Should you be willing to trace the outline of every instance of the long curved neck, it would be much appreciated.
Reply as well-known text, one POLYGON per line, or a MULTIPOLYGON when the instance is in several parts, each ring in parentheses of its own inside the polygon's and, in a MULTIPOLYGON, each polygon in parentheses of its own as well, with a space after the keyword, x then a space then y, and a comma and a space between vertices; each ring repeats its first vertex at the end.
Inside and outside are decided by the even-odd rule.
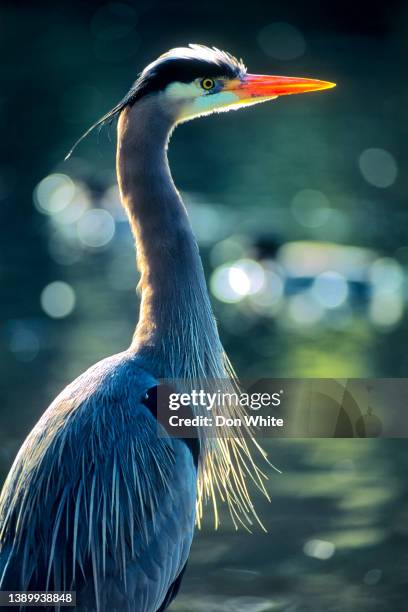
POLYGON ((124 110, 118 120, 117 174, 123 204, 127 210, 136 242, 138 267, 141 273, 141 300, 140 315, 133 342, 132 348, 149 360, 157 377, 200 378, 204 376, 225 377, 224 355, 212 313, 197 245, 190 224, 186 210, 172 180, 167 158, 167 145, 174 122, 171 114, 167 114, 154 98, 147 98, 124 110))

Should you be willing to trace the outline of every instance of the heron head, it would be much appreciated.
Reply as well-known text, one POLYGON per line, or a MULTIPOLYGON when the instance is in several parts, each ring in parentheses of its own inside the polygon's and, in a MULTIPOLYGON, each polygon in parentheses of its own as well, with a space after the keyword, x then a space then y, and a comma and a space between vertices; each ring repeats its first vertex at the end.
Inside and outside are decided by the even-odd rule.
POLYGON ((283 95, 315 91, 334 87, 333 83, 314 79, 304 78, 248 74, 243 62, 220 50, 194 44, 184 48, 175 48, 162 55, 145 68, 128 94, 128 103, 133 103, 145 96, 156 96, 162 103, 164 108, 170 109, 174 114, 176 123, 217 112, 221 112, 244 107, 274 99, 283 95))
POLYGON ((140 74, 124 98, 111 110, 86 131, 67 155, 67 159, 78 143, 96 127, 115 118, 126 108, 137 104, 141 101, 154 100, 156 108, 160 108, 169 117, 172 125, 214 113, 237 109, 274 99, 284 95, 311 92, 335 87, 334 83, 314 79, 280 76, 256 75, 248 73, 242 61, 223 51, 201 45, 191 44, 187 47, 174 48, 160 56, 148 65, 140 74))

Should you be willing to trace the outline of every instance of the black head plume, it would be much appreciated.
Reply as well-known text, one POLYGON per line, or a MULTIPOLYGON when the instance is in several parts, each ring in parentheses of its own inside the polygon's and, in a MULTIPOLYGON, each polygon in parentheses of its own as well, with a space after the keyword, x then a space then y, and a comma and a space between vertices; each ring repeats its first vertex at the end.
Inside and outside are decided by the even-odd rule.
POLYGON ((65 158, 66 161, 80 142, 96 128, 115 119, 126 106, 132 105, 146 95, 163 90, 169 84, 173 82, 181 82, 186 83, 191 82, 197 78, 215 77, 237 78, 245 74, 246 69, 242 61, 227 53, 216 48, 211 48, 201 45, 191 44, 187 47, 174 48, 162 55, 146 67, 140 74, 125 97, 112 109, 90 127, 75 143, 65 158))

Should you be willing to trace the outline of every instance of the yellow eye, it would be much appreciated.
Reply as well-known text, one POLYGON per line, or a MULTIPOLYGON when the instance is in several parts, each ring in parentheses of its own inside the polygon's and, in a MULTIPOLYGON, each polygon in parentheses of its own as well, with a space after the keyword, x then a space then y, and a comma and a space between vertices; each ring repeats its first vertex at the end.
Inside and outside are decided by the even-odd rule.
POLYGON ((213 79, 209 78, 205 78, 201 80, 200 84, 203 89, 208 91, 209 90, 213 89, 215 86, 215 82, 213 79))

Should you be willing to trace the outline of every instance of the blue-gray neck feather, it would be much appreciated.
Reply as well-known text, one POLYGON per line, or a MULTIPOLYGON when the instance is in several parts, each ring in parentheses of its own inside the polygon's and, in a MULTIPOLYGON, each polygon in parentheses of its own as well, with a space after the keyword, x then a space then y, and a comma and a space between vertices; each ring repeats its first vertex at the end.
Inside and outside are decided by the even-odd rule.
POLYGON ((128 211, 136 241, 138 266, 141 273, 141 303, 140 316, 132 346, 150 362, 155 375, 161 378, 196 379, 226 377, 226 360, 210 305, 201 260, 185 207, 172 179, 167 159, 167 145, 174 123, 171 110, 165 109, 155 97, 151 96, 124 110, 119 120, 118 133, 117 172, 123 203, 128 211))
MULTIPOLYGON (((140 316, 131 348, 141 360, 141 365, 157 377, 179 382, 186 390, 194 388, 231 393, 237 391, 237 383, 231 366, 221 344, 208 296, 202 264, 186 210, 173 182, 167 160, 167 147, 170 134, 175 124, 175 118, 168 106, 162 106, 163 97, 159 95, 145 97, 122 111, 118 124, 117 172, 122 201, 128 212, 136 242, 138 266, 141 273, 140 287, 142 295, 140 316)), ((201 449, 197 487, 197 524, 201 522, 204 501, 211 499, 214 508, 215 525, 218 525, 217 492, 227 502, 234 524, 252 524, 252 516, 259 520, 249 497, 246 473, 266 495, 263 482, 264 476, 252 459, 250 447, 238 427, 235 436, 224 438, 206 428, 198 428, 201 449)), ((236 403, 217 405, 217 410, 226 417, 243 418, 242 408, 236 403)), ((205 407, 193 407, 196 413, 205 412, 205 407)))

